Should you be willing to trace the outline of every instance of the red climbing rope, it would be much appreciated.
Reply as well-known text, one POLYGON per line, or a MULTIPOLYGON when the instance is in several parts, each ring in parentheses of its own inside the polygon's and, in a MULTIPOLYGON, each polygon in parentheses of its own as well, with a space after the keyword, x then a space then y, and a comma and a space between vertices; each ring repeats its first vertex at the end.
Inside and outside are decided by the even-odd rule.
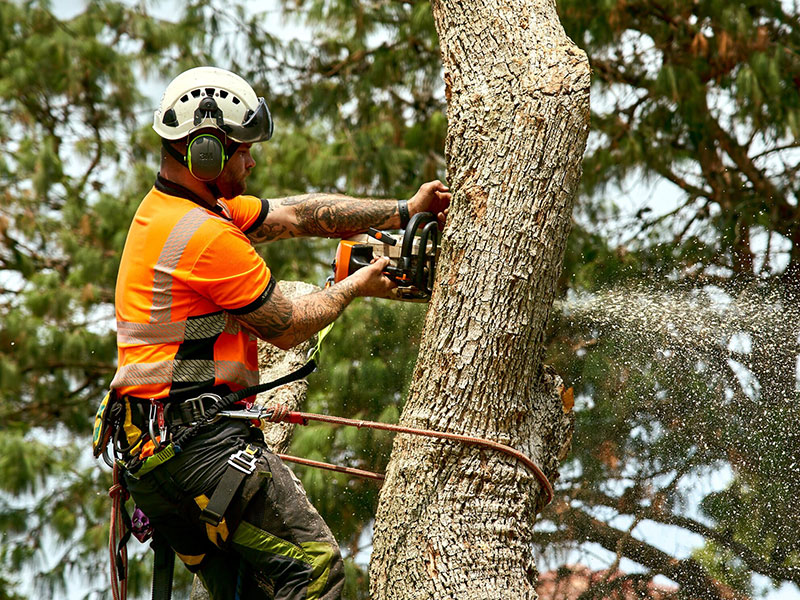
POLYGON ((128 492, 120 482, 121 470, 119 463, 115 463, 113 469, 113 480, 109 493, 112 500, 109 534, 109 545, 111 572, 111 584, 113 600, 125 600, 127 593, 127 548, 126 544, 129 534, 129 526, 126 522, 124 505, 129 496, 128 492))
MULTIPOLYGON (((492 440, 447 432, 413 428, 371 421, 358 420, 326 415, 290 411, 281 419, 293 424, 307 425, 310 420, 340 425, 382 430, 457 441, 467 444, 493 449, 506 454, 515 458, 532 472, 546 494, 546 505, 552 501, 554 494, 552 486, 543 471, 529 458, 521 452, 511 447, 492 440)), ((301 459, 292 456, 280 455, 283 459, 320 468, 353 474, 374 479, 383 480, 384 476, 378 473, 301 459)))
POLYGON ((285 461, 292 462, 306 466, 329 470, 381 481, 386 478, 383 474, 373 472, 350 467, 341 466, 332 464, 293 456, 284 454, 277 454, 278 457, 285 461))

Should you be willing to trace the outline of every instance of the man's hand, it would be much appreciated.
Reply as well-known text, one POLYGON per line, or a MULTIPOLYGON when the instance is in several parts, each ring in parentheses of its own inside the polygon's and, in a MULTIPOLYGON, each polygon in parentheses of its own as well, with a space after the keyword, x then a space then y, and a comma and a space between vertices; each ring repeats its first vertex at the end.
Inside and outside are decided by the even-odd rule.
POLYGON ((373 260, 371 265, 361 268, 354 273, 343 280, 343 283, 349 281, 353 283, 356 287, 356 292, 358 296, 384 298, 389 297, 393 289, 397 287, 397 284, 384 275, 383 272, 389 263, 388 257, 382 257, 373 260))
POLYGON ((408 201, 410 216, 419 212, 431 212, 435 214, 438 220, 440 229, 444 228, 446 218, 452 195, 447 187, 439 180, 434 181, 423 184, 415 195, 408 201))

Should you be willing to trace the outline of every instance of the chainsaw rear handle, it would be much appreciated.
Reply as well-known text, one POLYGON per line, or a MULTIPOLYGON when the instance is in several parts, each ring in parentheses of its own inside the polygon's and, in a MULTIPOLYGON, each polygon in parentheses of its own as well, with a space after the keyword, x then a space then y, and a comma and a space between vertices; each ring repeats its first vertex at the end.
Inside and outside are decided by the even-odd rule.
POLYGON ((370 265, 374 255, 371 246, 354 242, 350 240, 342 240, 339 244, 334 261, 332 265, 334 270, 334 281, 338 282, 360 269, 370 265))
MULTIPOLYGON (((426 212, 413 215, 399 240, 377 229, 371 228, 366 233, 380 244, 394 245, 400 243, 399 253, 393 252, 392 261, 384 270, 384 274, 396 283, 402 294, 398 299, 414 301, 429 298, 432 291, 439 234, 437 217, 432 213, 426 212), (419 241, 419 246, 415 250, 415 241, 419 241)), ((358 241, 354 240, 342 240, 337 248, 336 255, 332 265, 334 272, 334 281, 338 282, 360 269, 370 265, 376 255, 374 250, 376 246, 373 242, 358 241)))

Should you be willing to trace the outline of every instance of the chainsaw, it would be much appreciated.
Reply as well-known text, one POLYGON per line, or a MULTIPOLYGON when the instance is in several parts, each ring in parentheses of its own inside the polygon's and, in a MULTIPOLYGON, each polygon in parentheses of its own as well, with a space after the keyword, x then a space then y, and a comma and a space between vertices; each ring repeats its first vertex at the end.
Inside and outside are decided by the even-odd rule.
POLYGON ((339 282, 356 271, 371 264, 372 259, 387 256, 390 260, 384 274, 399 285, 394 291, 393 298, 404 301, 421 302, 428 301, 431 295, 434 280, 436 260, 438 256, 439 227, 436 217, 433 213, 423 212, 412 216, 407 226, 396 236, 371 227, 366 234, 357 235, 340 241, 333 264, 333 282, 339 282))

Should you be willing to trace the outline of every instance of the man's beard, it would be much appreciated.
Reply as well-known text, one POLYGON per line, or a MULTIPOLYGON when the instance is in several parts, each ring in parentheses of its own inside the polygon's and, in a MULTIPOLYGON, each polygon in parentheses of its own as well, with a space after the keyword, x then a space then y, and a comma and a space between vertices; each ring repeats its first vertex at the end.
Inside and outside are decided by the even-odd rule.
POLYGON ((225 179, 219 178, 216 183, 217 187, 222 195, 223 199, 232 199, 244 193, 246 189, 246 183, 245 179, 232 181, 226 178, 225 179))

